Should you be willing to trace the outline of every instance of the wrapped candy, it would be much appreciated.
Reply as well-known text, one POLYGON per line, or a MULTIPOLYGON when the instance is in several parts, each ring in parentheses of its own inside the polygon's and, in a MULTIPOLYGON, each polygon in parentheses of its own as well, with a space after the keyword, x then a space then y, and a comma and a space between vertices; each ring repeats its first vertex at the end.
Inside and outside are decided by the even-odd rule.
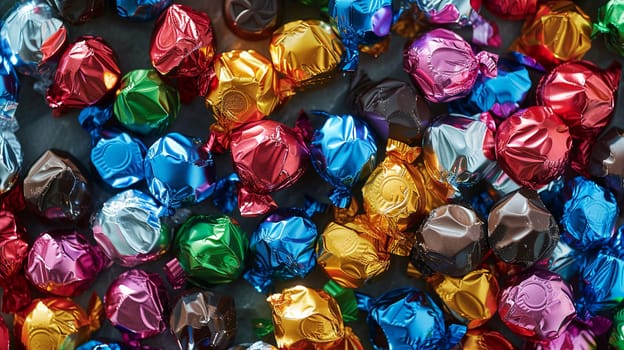
POLYGON ((44 2, 32 1, 25 1, 17 4, 7 15, 0 27, 0 42, 3 42, 0 49, 5 57, 13 64, 18 72, 27 75, 43 80, 44 90, 49 84, 49 80, 53 77, 52 61, 58 58, 67 43, 67 30, 62 21, 54 16, 54 9, 44 2))
POLYGON ((180 109, 178 91, 163 81, 158 72, 152 69, 140 69, 130 71, 122 78, 114 105, 114 113, 118 121, 126 128, 132 131, 143 135, 154 134, 162 134, 175 119, 180 109))
MULTIPOLYGON (((206 96, 210 88, 211 80, 214 75, 213 66, 213 60, 215 53, 215 41, 210 19, 206 13, 198 11, 181 4, 173 4, 164 11, 156 22, 152 36, 150 47, 150 56, 153 67, 160 73, 169 77, 177 78, 182 101, 187 102, 197 96, 206 96)), ((155 0, 161 2, 169 0, 155 0)))
POLYGON ((166 208, 159 206, 148 194, 132 189, 120 193, 108 199, 91 219, 91 226, 94 238, 108 258, 124 266, 131 267, 143 263, 155 260, 166 252, 172 238, 172 228, 166 217, 167 213, 166 208))
POLYGON ((500 333, 496 331, 477 328, 468 330, 462 340, 461 345, 461 349, 480 350, 515 350, 514 346, 500 333))
POLYGON ((425 33, 407 46, 404 52, 403 65, 404 71, 409 74, 414 84, 418 86, 427 100, 438 103, 451 101, 467 96, 472 89, 480 73, 488 77, 494 77, 497 73, 497 66, 498 55, 484 51, 474 54, 471 47, 461 36, 447 29, 437 28, 425 33))
POLYGON ((172 4, 174 0, 116 0, 115 2, 117 14, 123 18, 140 21, 148 21, 157 18, 161 13, 164 10, 172 4))
POLYGON ((610 328, 612 322, 608 319, 603 317, 595 317, 588 321, 576 319, 565 329, 560 336, 552 340, 533 343, 530 342, 525 345, 525 349, 546 350, 573 349, 599 349, 597 335, 604 333, 610 328))
POLYGON ((470 94, 464 98, 452 101, 449 105, 449 110, 453 113, 457 113, 467 115, 472 115, 484 112, 489 112, 495 116, 501 118, 505 118, 517 111, 525 99, 532 85, 528 70, 525 66, 511 60, 503 59, 499 59, 497 65, 497 76, 489 78, 483 76, 476 81, 470 94))
POLYGON ((610 311, 617 307, 624 298, 624 260, 618 257, 610 255, 604 252, 599 252, 591 256, 587 256, 585 260, 581 265, 579 276, 579 280, 581 296, 577 303, 580 316, 585 317, 588 313, 594 315, 601 312, 610 311))
POLYGON ((624 309, 620 309, 613 317, 613 328, 610 335, 609 340, 609 345, 613 346, 615 349, 620 350, 624 349, 624 329, 623 325, 624 321, 624 309))
POLYGON ((427 104, 419 93, 408 83, 388 78, 378 82, 371 81, 364 73, 351 87, 351 98, 359 116, 363 118, 374 131, 379 140, 386 144, 388 138, 394 139, 412 146, 419 145, 424 132, 431 120, 431 113, 427 104))
POLYGON ((568 128, 550 108, 541 106, 533 106, 515 113, 500 124, 495 135, 496 156, 499 166, 518 184, 535 190, 543 187, 553 180, 562 175, 566 167, 572 142, 571 136, 568 128))
POLYGON ((0 350, 9 350, 10 348, 10 341, 9 332, 3 318, 0 317, 0 350))
POLYGON ((181 296, 172 309, 169 323, 171 332, 175 336, 179 350, 206 349, 226 349, 233 344, 236 333, 236 312, 233 298, 229 296, 219 296, 209 291, 187 293, 181 296))
POLYGON ((223 3, 223 14, 227 25, 236 35, 249 40, 259 40, 271 36, 271 34, 279 24, 282 10, 282 2, 278 0, 244 1, 235 0, 225 0, 223 3))
POLYGON ((336 222, 330 222, 319 237, 317 251, 317 261, 319 265, 333 281, 345 288, 356 288, 360 287, 373 278, 387 271, 390 265, 390 257, 387 251, 385 234, 377 231, 363 221, 357 219, 343 225, 336 222))
POLYGON ((144 162, 145 176, 150 193, 161 203, 169 208, 177 208, 186 205, 199 203, 208 197, 215 181, 216 173, 214 162, 210 153, 200 153, 200 139, 190 138, 178 133, 169 133, 155 141, 149 148, 144 162))
POLYGON ((423 263, 433 271, 452 276, 462 276, 473 270, 480 264, 487 249, 487 242, 484 223, 473 210, 457 204, 447 204, 432 210, 416 234, 416 242, 412 251, 411 258, 418 266, 423 263))
POLYGON ((276 70, 286 76, 298 87, 307 87, 320 84, 330 78, 341 64, 344 48, 342 43, 329 24, 318 20, 297 20, 285 24, 273 32, 269 48, 272 62, 276 70))
POLYGON ((0 195, 7 192, 13 188, 18 179, 23 160, 21 145, 14 133, 6 130, 0 131, 0 195))
POLYGON ((310 127, 306 118, 299 118, 295 128, 291 128, 281 123, 270 120, 265 120, 249 123, 235 130, 231 136, 230 147, 234 168, 240 178, 241 186, 238 195, 238 206, 242 216, 252 216, 265 214, 277 206, 269 194, 289 187, 297 181, 305 172, 309 158, 309 150, 306 144, 309 139, 310 127))
POLYGON ((316 267, 316 256, 315 251, 318 234, 317 227, 305 211, 293 208, 275 211, 261 222, 257 229, 252 233, 249 246, 251 259, 250 268, 244 273, 244 278, 260 292, 265 293, 270 291, 273 284, 273 279, 289 280, 295 278, 304 278, 316 267))
POLYGON ((15 314, 14 327, 16 340, 26 349, 64 349, 73 350, 80 344, 88 340, 91 334, 100 328, 103 315, 102 301, 94 293, 87 310, 67 298, 54 298, 36 299, 27 307, 15 314))
POLYGON ((121 274, 111 282, 104 298, 106 316, 113 325, 133 339, 144 339, 161 333, 166 330, 166 315, 168 306, 167 293, 163 282, 157 274, 149 274, 141 270, 133 269, 121 274))
POLYGON ((534 14, 537 10, 537 6, 538 0, 484 0, 484 4, 488 11, 499 17, 509 20, 522 20, 534 14))
POLYGON ((328 4, 328 11, 332 24, 341 38, 346 50, 346 57, 344 58, 343 69, 349 71, 356 71, 359 60, 359 54, 358 50, 363 46, 367 46, 375 44, 387 37, 390 32, 393 18, 392 9, 392 1, 388 0, 330 0, 328 4))
POLYGON ((70 297, 75 296, 87 290, 93 283, 100 273, 108 266, 109 261, 98 246, 91 246, 83 235, 76 231, 59 232, 43 232, 32 244, 25 267, 26 276, 31 283, 41 291, 60 296, 70 297))
POLYGON ((114 53, 101 37, 83 36, 74 41, 64 52, 60 59, 54 78, 54 82, 47 91, 46 98, 49 106, 54 109, 54 113, 58 115, 68 108, 83 108, 101 102, 112 95, 120 79, 120 70, 114 53))
POLYGON ((580 267, 585 259, 585 256, 579 251, 572 248, 562 240, 560 240, 555 247, 546 264, 549 270, 558 274, 566 281, 571 281, 578 274, 580 267))
POLYGON ((24 180, 24 197, 28 206, 33 212, 46 219, 59 221, 80 222, 88 218, 92 209, 92 199, 89 181, 83 175, 74 158, 70 154, 56 150, 48 150, 33 164, 24 180))
POLYGON ((437 349, 451 349, 459 343, 466 331, 466 326, 454 324, 445 324, 443 312, 430 296, 420 290, 412 288, 401 288, 392 290, 376 298, 371 297, 360 293, 356 293, 357 302, 360 309, 368 313, 367 318, 372 345, 375 350, 400 348, 402 346, 408 346, 412 349, 432 350, 437 349))
POLYGON ((616 128, 612 128, 598 138, 592 149, 592 153, 590 163, 590 175, 602 177, 610 175, 624 176, 624 132, 620 129, 616 128))
POLYGON ((45 0, 49 5, 55 9, 56 13, 66 21, 72 24, 83 24, 91 19, 102 15, 104 12, 106 1, 102 0, 88 0, 84 1, 68 0, 45 0))
POLYGON ((351 350, 362 350, 363 348, 358 337, 352 331, 349 327, 345 327, 340 309, 335 299, 324 291, 318 291, 299 285, 285 289, 280 293, 272 294, 266 299, 272 309, 273 324, 275 325, 275 338, 280 349, 301 349, 306 348, 322 350, 338 349, 351 350))
POLYGON ((606 45, 608 49, 617 54, 622 55, 624 54, 624 31, 623 22, 624 18, 623 14, 624 10, 624 2, 620 0, 609 0, 599 7, 593 27, 592 37, 594 37, 598 34, 603 34, 606 45))
POLYGON ((95 340, 91 340, 85 343, 84 343, 76 348, 76 350, 122 350, 122 347, 117 343, 103 343, 99 341, 95 340))
POLYGON ((537 88, 537 103, 551 108, 562 120, 569 127, 574 143, 571 161, 572 168, 581 174, 588 175, 587 168, 591 154, 591 149, 596 138, 609 123, 615 106, 615 93, 618 89, 621 72, 621 65, 618 61, 604 71, 589 61, 575 61, 561 64, 554 68, 549 74, 542 77, 537 88))
POLYGON ((573 1, 565 0, 554 0, 539 4, 537 10, 532 17, 528 18, 523 25, 521 33, 512 46, 512 51, 517 51, 530 57, 547 69, 551 68, 560 63, 573 60, 580 60, 591 47, 592 24, 588 15, 577 5, 573 1))
POLYGON ((323 179, 334 187, 329 195, 330 199, 335 206, 342 208, 348 207, 350 203, 352 188, 359 182, 367 178, 375 166, 377 149, 375 140, 367 124, 351 115, 334 115, 322 112, 327 118, 325 122, 319 129, 315 130, 309 145, 312 164, 317 172, 323 179))
POLYGON ((461 277, 452 277, 439 274, 428 279, 434 290, 446 307, 454 317, 471 329, 481 326, 487 322, 496 314, 498 304, 499 286, 496 277, 489 269, 476 269, 461 277))
POLYGON ((488 241, 495 255, 501 260, 507 263, 520 264, 527 266, 531 265, 550 256, 559 240, 559 229, 555 219, 535 192, 524 188, 512 193, 500 200, 490 211, 488 219, 488 241))
POLYGON ((251 344, 247 343, 238 345, 230 348, 227 350, 278 350, 276 347, 270 344, 266 343, 262 341, 258 341, 251 344))
POLYGON ((13 65, 7 58, 3 57, 0 50, 0 130, 14 132, 19 128, 18 122, 15 118, 16 111, 19 104, 18 100, 20 85, 20 81, 13 65))
POLYGON ((618 204, 613 194, 608 190, 590 180, 580 177, 575 177, 572 181, 572 193, 570 198, 565 202, 563 215, 561 222, 564 229, 561 238, 573 248, 584 251, 599 247, 607 242, 613 237, 615 230, 619 212, 618 204))
POLYGON ((534 270, 512 277, 501 293, 498 310, 500 318, 506 326, 515 333, 536 340, 543 340, 554 339, 561 335, 576 315, 571 287, 558 275, 549 271, 541 270, 534 270))
POLYGON ((179 229, 175 237, 175 258, 168 263, 165 269, 168 279, 175 288, 181 288, 186 280, 199 287, 219 284, 230 283, 238 278, 246 267, 244 262, 248 244, 247 236, 237 222, 225 215, 214 216, 194 215, 189 217, 179 229))
POLYGON ((437 118, 427 129, 423 138, 423 148, 424 164, 431 177, 438 182, 449 184, 458 194, 460 186, 470 187, 482 180, 483 176, 491 171, 496 165, 493 146, 494 140, 494 133, 486 118, 476 119, 480 116, 470 117, 458 115, 448 115, 437 118))

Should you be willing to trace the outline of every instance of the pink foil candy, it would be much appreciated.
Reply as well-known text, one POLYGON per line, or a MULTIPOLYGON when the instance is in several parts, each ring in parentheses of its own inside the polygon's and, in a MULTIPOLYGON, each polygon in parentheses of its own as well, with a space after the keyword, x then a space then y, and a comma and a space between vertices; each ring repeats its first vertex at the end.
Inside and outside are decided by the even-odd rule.
POLYGON ((577 314, 574 306, 572 289, 558 274, 544 270, 535 270, 535 271, 514 276, 509 281, 506 288, 501 293, 498 311, 501 319, 506 326, 515 333, 536 340, 554 339, 562 334, 577 314))
POLYGON ((166 330, 167 325, 166 318, 166 308, 168 304, 167 296, 163 281, 157 274, 149 274, 141 270, 134 269, 121 274, 111 283, 104 299, 106 316, 113 325, 133 339, 144 339, 161 333, 166 330))
POLYGON ((404 53, 403 68, 410 76, 415 85, 419 87, 423 94, 429 101, 438 103, 451 101, 467 96, 471 91, 480 72, 489 78, 497 75, 497 55, 486 51, 481 51, 475 55, 469 43, 452 31, 438 28, 431 30, 413 41, 406 49, 404 53))
POLYGON ((598 349, 597 336, 606 332, 611 328, 612 322, 607 317, 597 316, 585 321, 586 320, 575 319, 565 330, 560 336, 552 340, 535 342, 526 342, 524 349, 527 350, 531 349, 540 350, 560 350, 564 349, 587 350, 591 350, 598 349))
POLYGON ((31 283, 40 290, 59 296, 65 296, 69 297, 78 295, 88 289, 100 273, 107 265, 109 261, 98 246, 93 246, 79 233, 75 231, 67 232, 42 233, 34 242, 28 256, 26 267, 26 276, 31 283))
POLYGON ((9 332, 7 327, 2 317, 0 317, 0 350, 9 350, 10 348, 10 341, 9 332))

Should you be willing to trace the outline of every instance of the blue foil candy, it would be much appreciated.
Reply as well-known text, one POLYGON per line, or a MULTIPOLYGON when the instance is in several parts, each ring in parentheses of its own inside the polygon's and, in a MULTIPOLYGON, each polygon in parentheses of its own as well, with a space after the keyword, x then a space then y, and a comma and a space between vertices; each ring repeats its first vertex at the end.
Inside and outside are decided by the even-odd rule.
POLYGON ((497 117, 501 118, 505 118, 512 114, 519 109, 532 85, 527 68, 524 66, 509 60, 503 59, 499 59, 497 66, 498 74, 495 78, 489 78, 484 76, 476 82, 471 93, 465 98, 453 101, 449 105, 449 112, 470 115, 488 111, 497 117))
POLYGON ((311 272, 316 265, 316 255, 315 250, 318 233, 316 225, 304 211, 296 209, 279 209, 264 220, 252 235, 250 241, 251 264, 249 270, 245 272, 244 277, 256 290, 262 293, 270 292, 273 284, 273 279, 286 280, 296 278, 303 278, 311 272))
POLYGON ((371 342, 375 350, 387 349, 392 350, 406 349, 433 350, 438 350, 452 349, 460 342, 466 331, 466 326, 453 324, 447 326, 444 321, 444 314, 440 308, 429 295, 414 288, 403 288, 392 290, 376 298, 355 292, 359 309, 368 312, 367 320, 371 336, 371 342))
POLYGON ((331 21, 341 38, 346 50, 346 57, 343 61, 343 70, 350 71, 356 71, 359 60, 359 45, 371 45, 377 43, 389 34, 393 20, 392 5, 392 0, 330 0, 328 6, 331 21))
POLYGON ((18 104, 19 88, 20 86, 17 74, 13 66, 0 52, 0 130, 5 130, 13 132, 17 131, 19 127, 15 115, 18 104))
POLYGON ((121 346, 119 344, 115 343, 103 343, 99 341, 94 340, 90 340, 76 348, 76 350, 122 350, 121 346))
POLYGON ((572 180, 572 197, 565 202, 561 223, 564 228, 564 231, 561 236, 564 241, 577 250, 585 251, 607 243, 613 236, 619 211, 617 203, 613 194, 609 191, 590 180, 581 177, 577 177, 572 180))
POLYGON ((95 105, 84 108, 80 113, 78 117, 78 121, 83 129, 88 132, 91 138, 91 145, 95 146, 99 140, 103 137, 105 125, 113 116, 113 109, 112 105, 105 107, 95 105))
POLYGON ((366 123, 349 115, 333 115, 323 112, 315 112, 328 117, 322 127, 315 131, 310 144, 311 160, 316 171, 323 179, 334 187, 329 198, 336 207, 345 208, 350 205, 352 188, 358 181, 366 179, 375 166, 377 147, 373 136, 366 123))
POLYGON ((547 262, 547 267, 549 270, 558 274, 565 280, 569 282, 578 275, 580 268, 584 262, 586 257, 580 252, 572 248, 563 241, 559 241, 556 246, 547 262))
POLYGON ((144 156, 146 150, 144 145, 138 140, 131 137, 126 133, 122 133, 110 139, 101 139, 91 151, 90 159, 104 182, 114 188, 126 188, 144 179, 145 173, 143 166, 144 156))
POLYGON ((604 252, 599 252, 593 256, 588 256, 580 269, 580 287, 581 297, 577 303, 577 310, 580 310, 579 315, 586 318, 588 313, 594 315, 600 312, 612 310, 619 305, 624 298, 624 260, 608 254, 604 252))
POLYGON ((119 16, 123 18, 139 21, 148 21, 156 18, 169 6, 173 3, 173 0, 116 0, 116 11, 119 16))
POLYGON ((215 165, 210 153, 202 157, 199 151, 202 143, 200 139, 190 138, 178 133, 170 133, 155 141, 149 149, 144 161, 145 177, 151 194, 164 205, 170 208, 176 208, 201 202, 210 196, 215 179, 215 165))

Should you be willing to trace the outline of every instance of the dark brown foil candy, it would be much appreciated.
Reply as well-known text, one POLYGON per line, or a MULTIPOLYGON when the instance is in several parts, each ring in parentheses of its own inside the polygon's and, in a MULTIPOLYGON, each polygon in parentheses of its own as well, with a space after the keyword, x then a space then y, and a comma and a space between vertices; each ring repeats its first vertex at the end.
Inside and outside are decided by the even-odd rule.
POLYGON ((234 300, 228 296, 219 296, 209 291, 201 291, 183 295, 173 307, 170 319, 170 329, 176 338, 179 348, 183 350, 224 350, 233 344, 236 333, 236 314, 234 300))
POLYGON ((64 221, 79 222, 85 219, 90 215, 92 207, 92 200, 89 183, 77 165, 72 156, 67 153, 56 150, 48 150, 33 164, 24 180, 24 197, 29 208, 39 215, 47 219, 64 221))
POLYGON ((510 194, 502 199, 491 209, 488 219, 488 238, 490 246, 497 257, 507 263, 527 265, 531 265, 542 259, 548 258, 554 249, 559 239, 559 229, 555 219, 545 206, 536 192, 524 188, 510 194))
POLYGON ((281 0, 224 0, 224 15, 225 21, 229 28, 239 37, 250 40, 258 40, 269 37, 273 31, 278 25, 281 12, 281 0))

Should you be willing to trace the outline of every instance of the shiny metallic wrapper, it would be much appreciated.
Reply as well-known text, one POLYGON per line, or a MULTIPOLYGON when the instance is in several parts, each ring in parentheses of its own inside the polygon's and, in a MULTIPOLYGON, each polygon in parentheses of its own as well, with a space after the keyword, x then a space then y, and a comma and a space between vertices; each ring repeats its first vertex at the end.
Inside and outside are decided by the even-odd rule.
POLYGON ((590 164, 590 175, 602 177, 610 175, 616 175, 624 178, 624 131, 618 128, 611 128, 599 138, 592 149, 592 152, 590 164))
POLYGON ((14 186, 18 179, 23 160, 20 142, 17 139, 14 133, 9 131, 0 131, 0 194, 6 193, 14 186))

